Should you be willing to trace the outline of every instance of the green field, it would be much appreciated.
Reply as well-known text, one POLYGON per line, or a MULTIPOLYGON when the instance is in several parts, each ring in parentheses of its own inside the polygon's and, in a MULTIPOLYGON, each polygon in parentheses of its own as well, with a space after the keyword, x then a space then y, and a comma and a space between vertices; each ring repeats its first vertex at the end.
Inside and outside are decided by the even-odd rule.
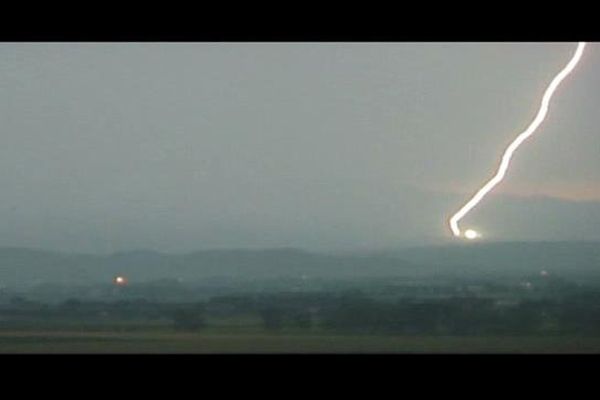
POLYGON ((323 335, 257 335, 242 334, 228 335, 218 334, 164 333, 155 332, 143 333, 68 332, 1 332, 0 337, 0 353, 600 353, 600 338, 592 337, 422 337, 396 336, 345 336, 323 335))

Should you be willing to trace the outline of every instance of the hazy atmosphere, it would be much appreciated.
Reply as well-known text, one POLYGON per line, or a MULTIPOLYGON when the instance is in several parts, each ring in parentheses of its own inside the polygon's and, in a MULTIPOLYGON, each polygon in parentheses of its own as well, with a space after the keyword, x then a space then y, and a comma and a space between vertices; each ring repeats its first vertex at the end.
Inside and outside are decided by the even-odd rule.
MULTIPOLYGON (((0 153, 0 245, 102 254, 139 248, 178 253, 211 248, 293 247, 326 251, 383 249, 451 241, 445 221, 493 171, 504 148, 535 116, 543 90, 573 54, 575 43, 155 43, 4 43, 0 45, 0 120, 2 127, 0 153)), ((600 92, 600 47, 592 42, 576 70, 557 90, 544 125, 516 154, 506 180, 465 219, 489 240, 600 240, 600 136, 598 132, 600 92)))
POLYGON ((565 43, 164 43, 0 43, 0 222, 0 353, 481 353, 600 353, 600 136, 596 127, 600 122, 600 45, 565 43), (455 225, 470 197, 494 175, 506 146, 528 132, 544 94, 555 76, 565 78, 552 98, 545 122, 515 152, 505 180, 455 225))

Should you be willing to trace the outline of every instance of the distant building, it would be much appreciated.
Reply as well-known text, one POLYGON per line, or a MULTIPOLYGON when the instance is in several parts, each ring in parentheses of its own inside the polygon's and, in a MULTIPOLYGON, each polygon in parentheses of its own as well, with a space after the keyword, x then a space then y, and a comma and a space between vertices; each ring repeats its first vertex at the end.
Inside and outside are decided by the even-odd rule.
POLYGON ((113 284, 117 286, 127 286, 128 282, 128 279, 124 276, 118 275, 120 276, 116 276, 113 280, 113 284))

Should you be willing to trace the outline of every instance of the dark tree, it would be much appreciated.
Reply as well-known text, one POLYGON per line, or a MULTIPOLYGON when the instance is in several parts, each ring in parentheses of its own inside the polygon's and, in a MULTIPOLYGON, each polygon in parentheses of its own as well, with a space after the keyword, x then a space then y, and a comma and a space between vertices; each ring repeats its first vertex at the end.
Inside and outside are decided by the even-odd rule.
POLYGON ((284 316, 283 310, 273 307, 267 307, 260 310, 260 314, 264 324, 265 329, 271 331, 277 331, 281 330, 283 326, 284 316))
POLYGON ((172 317, 173 321, 173 325, 176 330, 183 331, 195 331, 200 329, 206 326, 205 312, 203 307, 193 307, 191 308, 180 308, 173 311, 172 317))
POLYGON ((293 325, 299 328, 304 329, 310 329, 312 326, 312 318, 311 313, 307 310, 299 310, 292 315, 291 318, 293 325))

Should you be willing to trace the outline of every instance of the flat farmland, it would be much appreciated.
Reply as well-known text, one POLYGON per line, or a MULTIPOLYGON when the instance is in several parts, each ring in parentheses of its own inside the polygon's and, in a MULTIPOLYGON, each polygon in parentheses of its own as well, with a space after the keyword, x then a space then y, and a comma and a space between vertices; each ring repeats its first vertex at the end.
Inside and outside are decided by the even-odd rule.
POLYGON ((334 353, 446 353, 450 354, 493 353, 600 353, 600 337, 571 337, 563 336, 541 337, 495 337, 391 336, 307 335, 268 334, 221 334, 142 332, 125 333, 105 332, 23 332, 0 332, 0 353, 145 353, 149 354, 166 353, 192 353, 205 354, 240 353, 245 354, 334 353))

